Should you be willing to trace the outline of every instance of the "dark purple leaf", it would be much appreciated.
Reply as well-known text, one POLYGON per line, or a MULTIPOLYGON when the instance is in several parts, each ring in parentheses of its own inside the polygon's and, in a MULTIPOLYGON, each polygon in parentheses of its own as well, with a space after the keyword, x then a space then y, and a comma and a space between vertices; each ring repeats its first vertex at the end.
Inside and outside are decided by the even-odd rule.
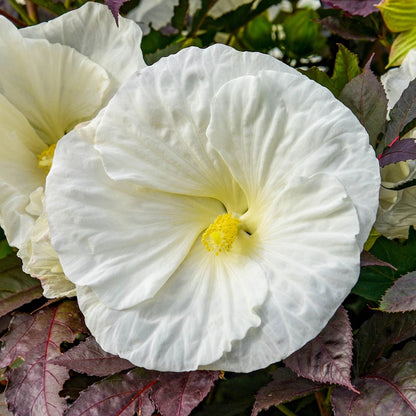
POLYGON ((375 146, 379 133, 383 131, 385 123, 387 111, 387 98, 383 87, 370 68, 371 58, 364 67, 363 72, 345 85, 338 98, 348 107, 349 107, 366 129, 370 137, 370 143, 375 146))
POLYGON ((332 32, 336 34, 345 39, 357 40, 364 41, 369 41, 373 42, 377 39, 376 35, 366 28, 356 22, 352 19, 344 16, 340 17, 328 16, 318 21, 332 32))
POLYGON ((365 251, 364 250, 361 254, 360 261, 360 267, 375 266, 381 266, 388 267, 394 270, 397 270, 394 266, 389 263, 383 261, 379 259, 375 256, 369 252, 365 251))
POLYGON ((416 312, 408 312, 401 314, 392 314, 380 312, 375 312, 372 317, 361 326, 356 341, 356 358, 354 366, 356 376, 364 374, 366 369, 385 353, 394 345, 402 342, 412 337, 416 336, 416 312))
POLYGON ((252 411, 251 416, 257 416, 262 410, 266 410, 272 406, 277 406, 282 403, 293 400, 297 398, 305 396, 313 392, 321 390, 323 386, 310 380, 299 377, 288 368, 279 368, 272 374, 274 380, 258 391, 252 411))
POLYGON ((67 351, 62 355, 51 361, 51 363, 60 365, 80 373, 85 373, 89 375, 100 376, 106 376, 117 373, 124 370, 129 369, 134 367, 134 365, 128 361, 117 356, 105 352, 98 344, 91 335, 87 340, 72 348, 67 351))
POLYGON ((141 369, 135 369, 126 374, 116 374, 96 383, 81 393, 79 397, 67 411, 66 416, 102 416, 106 415, 131 416, 136 410, 142 416, 150 416, 154 414, 155 409, 149 397, 152 387, 158 380, 158 373, 141 369))
POLYGON ((379 162, 381 167, 383 167, 389 164, 404 161, 416 159, 416 140, 412 138, 408 139, 404 139, 395 141, 389 148, 383 152, 379 158, 379 162))
POLYGON ((22 262, 14 255, 10 255, 0 261, 0 316, 2 316, 33 300, 42 296, 42 289, 39 280, 33 278, 26 274, 22 270, 22 262))
POLYGON ((15 359, 19 357, 23 358, 23 365, 7 373, 8 387, 6 391, 6 397, 10 410, 17 416, 62 416, 66 406, 65 400, 59 396, 59 392, 62 388, 63 384, 69 377, 67 369, 51 363, 51 360, 61 355, 60 346, 62 342, 74 342, 75 338, 78 333, 87 331, 84 325, 83 320, 76 303, 72 301, 67 301, 52 307, 46 308, 32 315, 18 314, 11 321, 9 333, 3 338, 4 344, 2 351, 0 366, 4 367, 13 363, 15 359))
POLYGON ((365 17, 374 12, 380 11, 374 6, 378 2, 374 0, 322 0, 322 3, 334 8, 343 10, 348 13, 352 15, 359 15, 365 17))
POLYGON ((353 341, 352 331, 346 310, 341 306, 332 318, 318 336, 309 342, 302 348, 284 360, 285 364, 299 376, 321 383, 339 384, 354 390, 350 378, 353 352, 352 339, 353 341))
POLYGON ((334 411, 335 416, 414 416, 416 412, 416 342, 411 341, 400 351, 394 352, 389 359, 382 358, 372 367, 370 372, 358 380, 357 387, 361 394, 357 394, 344 388, 338 387, 333 390, 331 401, 334 411))
POLYGON ((383 148, 389 145, 398 137, 409 131, 408 125, 416 119, 416 79, 409 83, 409 85, 403 92, 400 98, 390 112, 390 121, 387 126, 385 137, 382 143, 383 148))
POLYGON ((124 2, 128 1, 126 0, 105 0, 105 3, 108 7, 113 15, 117 25, 118 27, 118 21, 119 11, 124 2))
POLYGON ((160 373, 159 378, 159 382, 155 385, 153 390, 152 399, 160 413, 164 416, 188 416, 192 411, 204 398, 209 392, 217 379, 219 375, 219 371, 193 371, 195 372, 175 373, 160 373))
POLYGON ((416 311, 416 272, 413 272, 399 278, 390 289, 389 288, 383 297, 380 304, 380 310, 387 312, 399 312, 416 311))
POLYGON ((159 413, 164 416, 188 416, 191 412, 204 398, 212 388, 214 381, 218 378, 219 372, 205 371, 200 371, 180 373, 167 373, 152 371, 136 368, 128 373, 115 375, 96 383, 87 390, 81 393, 79 397, 70 408, 65 416, 89 416, 107 414, 122 416, 129 416, 135 411, 144 416, 153 414, 156 406, 159 413))

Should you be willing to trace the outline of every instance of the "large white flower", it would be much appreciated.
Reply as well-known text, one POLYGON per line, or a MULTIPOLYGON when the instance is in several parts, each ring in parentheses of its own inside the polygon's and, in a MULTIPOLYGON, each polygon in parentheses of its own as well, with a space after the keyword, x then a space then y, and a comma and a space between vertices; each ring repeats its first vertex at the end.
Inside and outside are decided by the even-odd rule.
POLYGON ((256 53, 240 53, 222 44, 205 49, 189 48, 162 60, 129 79, 111 101, 105 111, 86 128, 71 132, 58 144, 53 167, 47 180, 46 205, 53 243, 67 275, 77 286, 78 300, 89 328, 103 348, 147 368, 178 371, 205 368, 239 371, 250 371, 280 360, 299 348, 316 335, 325 325, 358 279, 360 251, 373 224, 378 203, 379 168, 366 133, 352 113, 332 96, 330 92, 272 57, 256 53))
MULTIPOLYGON (((23 258, 25 271, 39 277, 49 276, 64 279, 56 254, 48 242, 47 222, 42 217, 42 196, 45 179, 51 163, 56 142, 75 126, 81 122, 92 119, 108 101, 123 81, 135 71, 145 66, 140 50, 141 31, 132 21, 120 18, 120 28, 116 26, 112 15, 105 6, 93 3, 88 3, 81 8, 48 22, 18 31, 8 20, 0 16, 0 146, 2 150, 0 154, 0 223, 10 244, 20 249, 19 254, 23 258), (42 247, 34 247, 40 240, 42 247), (43 265, 48 265, 49 270, 44 270, 43 265)), ((46 289, 45 296, 57 295, 46 289)), ((72 292, 65 289, 60 294, 73 293, 73 286, 72 292)), ((69 284, 62 279, 64 286, 69 284)), ((57 287, 54 281, 51 285, 57 287)))
MULTIPOLYGON (((389 238, 408 238, 408 231, 410 226, 416 226, 416 187, 411 187, 398 191, 389 190, 399 183, 413 179, 416 175, 416 163, 412 161, 403 162, 391 164, 381 169, 381 176, 382 180, 380 192, 380 202, 375 227, 378 232, 389 238)), ((406 57, 400 67, 391 69, 384 74, 381 79, 385 89, 388 100, 388 109, 391 110, 397 102, 404 91, 412 80, 416 78, 416 49, 412 49, 406 57)), ((413 129, 404 136, 404 138, 416 137, 416 129, 413 129)))

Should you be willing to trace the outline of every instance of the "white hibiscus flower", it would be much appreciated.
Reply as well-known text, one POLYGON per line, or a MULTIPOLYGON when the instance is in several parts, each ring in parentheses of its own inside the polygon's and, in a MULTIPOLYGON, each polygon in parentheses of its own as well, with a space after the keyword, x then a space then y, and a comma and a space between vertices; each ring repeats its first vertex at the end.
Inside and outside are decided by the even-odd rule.
MULTIPOLYGON (((416 226, 416 187, 413 186, 399 191, 393 191, 388 188, 392 188, 401 182, 412 180, 416 175, 416 161, 404 161, 397 163, 388 165, 381 169, 381 176, 382 180, 380 192, 380 202, 375 227, 378 232, 389 238, 408 238, 409 226, 416 226)), ((397 102, 405 89, 409 86, 410 81, 416 78, 416 49, 412 49, 406 57, 400 67, 391 69, 384 74, 381 78, 388 100, 388 109, 391 110, 397 102)), ((403 138, 416 138, 416 128, 404 135, 403 138)))
POLYGON ((79 123, 93 118, 108 101, 123 81, 131 74, 145 65, 140 52, 141 31, 132 21, 120 18, 120 28, 116 26, 110 11, 105 6, 93 3, 88 3, 81 8, 46 23, 18 30, 7 20, 0 16, 0 145, 2 149, 0 156, 0 221, 10 245, 17 247, 24 263, 24 270, 34 276, 43 278, 47 275, 60 281, 65 288, 61 291, 48 291, 47 286, 59 287, 57 281, 44 285, 46 297, 74 294, 74 288, 69 290, 56 255, 49 243, 47 221, 43 218, 42 196, 45 179, 51 165, 56 142, 79 123), (41 240, 42 247, 33 247, 41 240))
POLYGON ((103 348, 146 368, 177 371, 205 368, 235 371, 250 371, 283 359, 318 334, 347 295, 358 278, 360 252, 373 224, 378 203, 379 167, 366 133, 353 114, 325 89, 274 58, 257 53, 240 53, 222 44, 207 49, 189 48, 163 59, 129 79, 113 98, 106 109, 87 127, 70 133, 58 143, 53 167, 47 180, 46 205, 53 243, 67 275, 77 286, 78 301, 89 328, 103 348))

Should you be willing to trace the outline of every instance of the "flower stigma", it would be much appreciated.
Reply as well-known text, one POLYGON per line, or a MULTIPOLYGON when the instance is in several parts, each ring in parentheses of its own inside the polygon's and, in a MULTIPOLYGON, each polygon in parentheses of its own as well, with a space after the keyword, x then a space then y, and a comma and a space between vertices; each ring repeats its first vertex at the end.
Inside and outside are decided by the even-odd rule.
POLYGON ((41 153, 38 156, 38 166, 42 169, 46 171, 48 174, 51 168, 54 154, 56 146, 56 143, 55 143, 51 145, 41 153))
POLYGON ((233 217, 231 213, 219 215, 214 222, 207 228, 202 237, 202 242, 207 250, 210 252, 214 252, 216 256, 223 251, 230 251, 235 240, 238 234, 238 231, 240 220, 233 217))

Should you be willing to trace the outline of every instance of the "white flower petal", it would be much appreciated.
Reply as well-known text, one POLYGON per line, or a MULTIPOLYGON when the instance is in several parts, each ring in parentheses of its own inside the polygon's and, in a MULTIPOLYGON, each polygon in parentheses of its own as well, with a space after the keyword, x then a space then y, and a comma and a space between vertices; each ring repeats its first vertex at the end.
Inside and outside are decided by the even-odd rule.
POLYGON ((209 141, 222 157, 231 171, 233 177, 246 193, 249 207, 254 201, 258 202, 271 193, 278 191, 286 179, 295 176, 310 176, 317 173, 327 173, 336 177, 345 187, 357 210, 361 226, 358 238, 360 248, 364 244, 375 218, 375 211, 378 204, 378 188, 374 184, 379 182, 378 164, 368 140, 368 135, 356 118, 349 110, 333 97, 329 91, 301 75, 263 71, 256 76, 248 76, 237 78, 227 83, 219 90, 212 103, 212 117, 207 132, 209 141))
POLYGON ((51 172, 47 180, 46 203, 53 244, 59 255, 65 274, 77 285, 88 285, 93 288, 102 302, 115 309, 125 309, 152 297, 169 278, 182 262, 200 233, 224 211, 223 205, 218 201, 206 198, 194 198, 124 185, 110 180, 104 172, 99 155, 91 144, 81 139, 82 129, 73 131, 58 143, 51 172))
POLYGON ((202 368, 219 369, 226 368, 231 371, 252 371, 284 358, 301 347, 320 332, 355 284, 359 274, 359 256, 360 250, 355 239, 359 226, 354 207, 344 188, 335 178, 328 175, 316 175, 310 178, 296 178, 280 191, 277 197, 264 206, 264 214, 256 232, 250 237, 255 239, 256 258, 265 268, 269 282, 269 296, 259 310, 262 323, 260 327, 251 330, 243 340, 234 343, 231 352, 227 353, 217 362, 202 368))
POLYGON ((68 280, 63 272, 57 253, 53 248, 50 241, 49 226, 44 212, 37 220, 28 237, 18 252, 18 256, 22 259, 24 271, 34 277, 38 278, 41 282, 43 289, 43 295, 48 298, 72 297, 76 295, 76 289, 74 284, 68 280))
POLYGON ((388 100, 388 110, 392 109, 399 99, 404 90, 406 89, 411 81, 416 78, 416 48, 410 50, 403 61, 400 67, 391 69, 381 76, 381 80, 386 92, 388 100))
POLYGON ((11 23, 4 19, 0 19, 0 91, 13 105, 23 113, 45 143, 50 144, 54 143, 78 123, 85 120, 91 119, 106 102, 110 81, 106 72, 99 66, 73 49, 59 44, 51 44, 45 40, 24 39, 11 23))
POLYGON ((416 226, 416 189, 414 186, 398 191, 389 190, 400 183, 412 180, 416 175, 416 162, 412 160, 406 162, 404 161, 388 165, 381 168, 382 184, 380 191, 380 202, 376 221, 374 225, 375 229, 381 234, 391 239, 396 238, 408 238, 409 230, 409 226, 416 226))
POLYGON ((260 266, 246 257, 231 253, 217 257, 212 253, 207 252, 201 242, 197 241, 189 256, 157 294, 157 301, 149 300, 127 310, 121 311, 110 309, 100 302, 91 289, 83 287, 77 289, 79 305, 85 316, 87 325, 100 344, 105 350, 119 355, 138 365, 163 371, 178 371, 195 370, 199 365, 207 364, 218 359, 225 351, 230 351, 233 341, 243 338, 249 329, 261 325, 256 310, 263 303, 268 290, 264 272, 260 266))
POLYGON ((286 72, 296 73, 296 71, 269 56, 256 53, 241 53, 223 45, 216 45, 205 50, 194 48, 187 48, 167 59, 162 59, 155 64, 128 80, 109 104, 106 116, 98 128, 96 146, 102 155, 105 168, 110 177, 116 180, 129 180, 144 186, 170 192, 173 188, 177 193, 217 198, 229 203, 228 209, 232 211, 240 211, 246 208, 239 189, 235 185, 227 167, 208 144, 205 133, 210 119, 210 109, 209 104, 218 89, 229 80, 242 75, 256 73, 263 68, 268 68, 286 72))
POLYGON ((131 19, 141 24, 144 34, 150 33, 150 24, 156 31, 168 24, 173 16, 174 12, 174 7, 179 4, 179 0, 145 0, 140 2, 138 6, 133 9, 127 14, 127 18, 131 19))
POLYGON ((30 200, 30 195, 34 189, 44 184, 45 174, 38 166, 37 152, 43 151, 46 147, 25 118, 4 96, 0 94, 0 144, 1 148, 0 157, 0 223, 5 232, 10 245, 20 247, 34 221, 32 215, 25 210, 30 200))
POLYGON ((119 16, 119 28, 115 23, 114 18, 107 6, 91 2, 87 2, 84 6, 74 11, 65 14, 48 22, 25 28, 20 31, 24 37, 29 38, 46 39, 50 42, 69 46, 97 63, 107 71, 116 82, 116 87, 127 79, 132 73, 146 66, 144 62, 140 48, 142 34, 140 28, 132 21, 119 16))

